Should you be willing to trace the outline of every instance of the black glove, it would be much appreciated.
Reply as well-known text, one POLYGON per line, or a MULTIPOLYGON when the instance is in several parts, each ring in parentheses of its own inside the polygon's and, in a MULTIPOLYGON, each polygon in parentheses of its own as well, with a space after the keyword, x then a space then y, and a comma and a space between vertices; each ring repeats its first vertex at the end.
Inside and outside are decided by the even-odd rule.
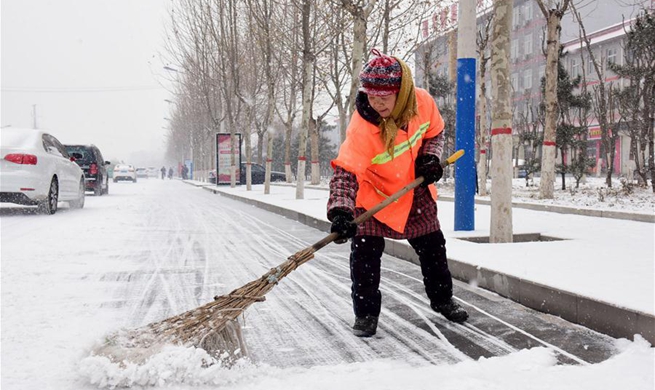
POLYGON ((424 180, 421 186, 426 187, 430 184, 437 182, 442 178, 443 174, 443 169, 441 166, 439 158, 436 155, 428 154, 418 156, 415 162, 415 169, 416 177, 423 176, 424 180))
POLYGON ((355 237, 357 230, 357 225, 353 223, 354 216, 351 212, 339 209, 337 209, 332 212, 332 223, 330 233, 339 233, 339 237, 333 241, 338 244, 342 244, 346 242, 350 238, 355 237))

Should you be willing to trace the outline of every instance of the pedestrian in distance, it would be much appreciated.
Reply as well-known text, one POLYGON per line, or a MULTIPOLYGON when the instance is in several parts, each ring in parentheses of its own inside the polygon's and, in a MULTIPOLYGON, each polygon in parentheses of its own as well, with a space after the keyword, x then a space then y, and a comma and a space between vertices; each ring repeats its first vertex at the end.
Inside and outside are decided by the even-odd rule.
POLYGON ((170 167, 168 171, 168 178, 171 179, 173 178, 174 171, 172 167, 170 167))
POLYGON ((381 310, 380 276, 381 260, 386 239, 407 239, 419 258, 426 293, 432 309, 451 321, 461 323, 467 320, 468 314, 452 297, 452 279, 447 262, 445 240, 437 215, 435 182, 439 181, 443 174, 440 159, 444 143, 444 122, 434 101, 427 91, 415 87, 410 70, 401 59, 383 54, 374 49, 373 56, 360 73, 360 89, 356 98, 356 110, 349 123, 345 140, 341 146, 337 157, 331 163, 335 173, 330 182, 330 193, 327 206, 327 215, 331 223, 331 232, 340 234, 335 243, 342 244, 352 238, 350 255, 351 293, 355 318, 353 333, 361 338, 375 335, 381 310), (423 183, 358 226, 351 221, 407 185, 420 176, 424 178, 423 183))
POLYGON ((160 169, 161 173, 161 179, 164 180, 166 176, 166 170, 165 166, 162 166, 161 171, 160 169))

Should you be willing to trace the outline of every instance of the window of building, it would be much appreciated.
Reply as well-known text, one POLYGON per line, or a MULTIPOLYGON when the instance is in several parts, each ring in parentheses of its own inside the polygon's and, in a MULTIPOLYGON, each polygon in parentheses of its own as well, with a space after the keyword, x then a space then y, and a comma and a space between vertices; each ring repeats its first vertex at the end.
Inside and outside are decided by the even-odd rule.
POLYGON ((528 34, 526 34, 524 38, 524 56, 526 56, 531 55, 533 50, 533 40, 532 33, 528 34))
POLYGON ((519 44, 518 39, 513 39, 511 43, 511 59, 514 60, 518 58, 518 52, 519 44))
POLYGON ((532 78, 533 74, 532 69, 528 69, 523 72, 523 88, 527 90, 532 88, 532 78))
POLYGON ((581 73, 581 64, 579 60, 575 58, 571 58, 571 77, 573 78, 578 77, 581 73))
POLYGON ((607 57, 607 64, 613 64, 617 63, 617 56, 618 52, 617 48, 609 48, 606 53, 607 57))
POLYGON ((594 62, 593 61, 590 55, 587 59, 587 73, 590 74, 595 74, 594 62))
POLYGON ((533 10, 532 3, 529 1, 525 3, 524 8, 524 12, 523 10, 524 15, 523 15, 525 22, 532 20, 533 16, 533 10))
POLYGON ((514 7, 513 10, 513 17, 512 21, 513 29, 515 29, 521 26, 520 9, 520 7, 514 7))

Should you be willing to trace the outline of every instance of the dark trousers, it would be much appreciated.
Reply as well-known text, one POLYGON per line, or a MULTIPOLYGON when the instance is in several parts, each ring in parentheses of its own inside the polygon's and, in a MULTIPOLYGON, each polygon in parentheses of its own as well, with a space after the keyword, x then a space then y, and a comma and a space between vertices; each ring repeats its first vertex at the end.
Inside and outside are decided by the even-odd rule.
MULTIPOLYGON (((371 236, 355 236, 352 241, 350 258, 351 288, 351 294, 355 316, 360 317, 368 315, 379 316, 381 309, 381 294, 379 289, 380 279, 381 258, 384 248, 384 238, 371 236)), ((419 257, 426 293, 432 304, 438 304, 449 300, 452 296, 452 278, 448 268, 445 245, 445 239, 441 230, 426 235, 408 240, 419 257)))

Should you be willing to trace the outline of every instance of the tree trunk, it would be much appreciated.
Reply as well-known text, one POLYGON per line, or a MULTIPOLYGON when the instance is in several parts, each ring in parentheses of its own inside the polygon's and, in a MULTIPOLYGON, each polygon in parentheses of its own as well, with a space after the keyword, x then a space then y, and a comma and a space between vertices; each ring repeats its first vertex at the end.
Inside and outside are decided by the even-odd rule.
POLYGON ((349 95, 349 110, 348 117, 353 116, 355 105, 355 100, 359 86, 359 74, 361 71, 363 65, 364 53, 366 41, 367 21, 365 16, 359 14, 354 15, 353 53, 352 60, 352 74, 351 85, 349 95))
MULTIPOLYGON (((649 120, 648 127, 649 128, 648 135, 648 144, 649 162, 648 164, 651 175, 651 187, 655 193, 655 116, 652 109, 652 104, 647 111, 647 116, 649 120)), ((651 89, 650 101, 647 101, 646 104, 651 104, 654 99, 655 95, 655 82, 651 89)))
POLYGON ((453 85, 453 89, 456 90, 457 88, 457 43, 456 30, 454 30, 448 35, 449 65, 449 77, 450 81, 453 85))
POLYGON ((299 134, 298 160, 296 190, 296 199, 304 199, 304 189, 306 158, 307 138, 310 125, 312 100, 314 55, 311 46, 310 28, 309 23, 312 0, 304 0, 303 4, 302 13, 303 49, 303 91, 302 95, 303 99, 302 118, 302 122, 299 134))
POLYGON ((271 131, 267 131, 267 151, 266 156, 267 154, 266 165, 266 177, 265 181, 264 194, 270 194, 270 179, 272 168, 273 141, 273 135, 271 131))
POLYGON ((310 125, 309 129, 310 133, 310 141, 311 163, 311 184, 316 185, 320 184, 320 175, 319 152, 319 137, 318 126, 317 121, 310 116, 310 125))
POLYGON ((495 0, 494 5, 495 22, 493 28, 491 45, 491 74, 493 97, 493 112, 491 136, 493 153, 491 175, 492 182, 491 196, 490 243, 504 243, 513 242, 512 209, 512 165, 511 161, 512 147, 512 121, 510 72, 510 30, 512 22, 512 0, 495 0))
POLYGON ((557 94, 559 43, 560 18, 557 13, 551 10, 547 18, 547 53, 545 75, 546 79, 545 94, 545 103, 546 111, 541 170, 540 193, 540 198, 545 199, 553 199, 554 195, 555 169, 556 148, 557 94))

